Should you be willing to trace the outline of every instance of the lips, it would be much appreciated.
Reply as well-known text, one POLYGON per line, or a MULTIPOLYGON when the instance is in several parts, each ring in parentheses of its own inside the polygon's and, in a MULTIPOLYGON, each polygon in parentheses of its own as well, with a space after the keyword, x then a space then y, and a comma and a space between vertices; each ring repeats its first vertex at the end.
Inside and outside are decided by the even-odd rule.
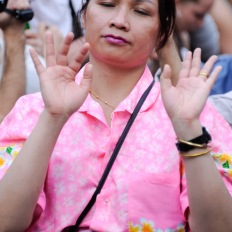
POLYGON ((125 38, 118 36, 117 36, 110 34, 106 34, 108 35, 103 36, 108 42, 116 44, 125 44, 130 42, 125 39, 125 38))

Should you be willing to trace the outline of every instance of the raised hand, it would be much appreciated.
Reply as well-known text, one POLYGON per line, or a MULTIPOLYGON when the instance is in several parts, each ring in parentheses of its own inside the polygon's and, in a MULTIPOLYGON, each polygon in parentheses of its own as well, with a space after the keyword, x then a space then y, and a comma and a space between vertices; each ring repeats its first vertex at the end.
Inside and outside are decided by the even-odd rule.
MULTIPOLYGON (((9 14, 5 12, 1 12, 0 15, 0 28, 5 31, 5 30, 10 29, 13 31, 12 33, 14 36, 14 30, 18 31, 23 29, 23 33, 24 31, 25 24, 26 23, 22 22, 9 14)), ((21 10, 26 9, 30 7, 29 0, 8 0, 6 8, 12 10, 21 10)))
POLYGON ((184 61, 182 67, 177 85, 174 87, 171 82, 171 70, 170 66, 166 65, 163 72, 161 76, 161 92, 164 105, 172 123, 183 121, 190 122, 199 119, 200 114, 204 107, 210 91, 222 67, 217 67, 211 72, 213 66, 218 57, 212 56, 205 64, 202 69, 200 68, 201 60, 201 50, 197 48, 194 52, 193 57, 191 52, 188 52, 184 61))
POLYGON ((73 33, 69 33, 64 39, 64 41, 57 55, 55 54, 53 36, 51 32, 46 32, 46 67, 44 67, 39 58, 36 52, 33 48, 30 51, 34 64, 40 80, 41 91, 43 98, 45 106, 45 110, 49 113, 53 115, 64 116, 68 117, 78 109, 82 105, 88 94, 91 83, 92 77, 92 65, 88 64, 84 71, 84 76, 79 86, 75 81, 75 77, 81 66, 81 64, 89 49, 89 44, 85 44, 77 55, 67 64, 67 55, 69 51, 70 45, 73 40, 73 33))

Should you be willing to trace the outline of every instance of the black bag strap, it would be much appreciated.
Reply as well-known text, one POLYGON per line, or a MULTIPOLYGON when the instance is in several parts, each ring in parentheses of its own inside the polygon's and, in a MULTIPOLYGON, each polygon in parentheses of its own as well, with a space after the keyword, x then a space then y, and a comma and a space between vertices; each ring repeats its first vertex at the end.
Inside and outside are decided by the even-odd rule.
POLYGON ((79 226, 94 204, 96 200, 97 196, 100 192, 103 186, 112 167, 115 160, 124 141, 136 117, 143 104, 147 97, 155 82, 154 78, 152 82, 146 90, 141 97, 134 110, 130 118, 127 123, 127 124, 118 141, 111 157, 107 165, 101 178, 95 191, 90 200, 82 212, 77 220, 75 225, 71 226, 65 228, 62 232, 73 232, 77 231, 79 226))

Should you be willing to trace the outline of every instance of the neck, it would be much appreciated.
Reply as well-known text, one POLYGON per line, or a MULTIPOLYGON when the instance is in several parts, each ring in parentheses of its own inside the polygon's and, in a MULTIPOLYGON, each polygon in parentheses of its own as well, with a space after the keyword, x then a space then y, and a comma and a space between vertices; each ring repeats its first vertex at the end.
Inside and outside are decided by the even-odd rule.
POLYGON ((117 67, 103 63, 97 62, 93 59, 89 59, 94 68, 93 71, 93 80, 91 90, 101 98, 109 102, 113 105, 117 106, 121 101, 127 97, 134 87, 140 78, 144 71, 145 65, 132 69, 128 69, 117 67))

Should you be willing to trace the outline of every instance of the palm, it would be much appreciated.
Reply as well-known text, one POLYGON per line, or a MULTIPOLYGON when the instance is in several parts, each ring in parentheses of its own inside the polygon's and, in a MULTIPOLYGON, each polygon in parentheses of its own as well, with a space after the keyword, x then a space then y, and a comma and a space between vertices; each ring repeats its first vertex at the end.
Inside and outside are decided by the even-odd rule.
POLYGON ((75 81, 75 77, 88 50, 88 45, 86 45, 82 48, 81 53, 76 56, 67 66, 67 53, 68 53, 70 44, 72 40, 72 36, 68 35, 65 39, 60 51, 57 56, 55 56, 53 40, 51 34, 47 34, 47 47, 46 60, 47 66, 45 69, 39 60, 37 55, 34 49, 31 53, 38 74, 40 78, 41 91, 46 109, 52 114, 63 115, 69 116, 79 108, 83 103, 87 95, 90 86, 91 78, 91 67, 87 67, 84 73, 84 78, 79 86, 75 81))
MULTIPOLYGON (((167 66, 162 75, 161 79, 161 83, 162 97, 165 108, 171 120, 173 121, 177 119, 190 121, 199 118, 201 112, 205 104, 210 91, 213 85, 220 70, 220 68, 216 68, 212 73, 208 79, 203 76, 199 76, 200 68, 200 51, 196 51, 193 58, 189 54, 183 63, 183 65, 177 85, 175 87, 171 85, 171 81, 169 78, 170 74, 167 66)), ((203 68, 204 72, 210 73, 211 70, 216 58, 212 57, 205 65, 203 68)))

